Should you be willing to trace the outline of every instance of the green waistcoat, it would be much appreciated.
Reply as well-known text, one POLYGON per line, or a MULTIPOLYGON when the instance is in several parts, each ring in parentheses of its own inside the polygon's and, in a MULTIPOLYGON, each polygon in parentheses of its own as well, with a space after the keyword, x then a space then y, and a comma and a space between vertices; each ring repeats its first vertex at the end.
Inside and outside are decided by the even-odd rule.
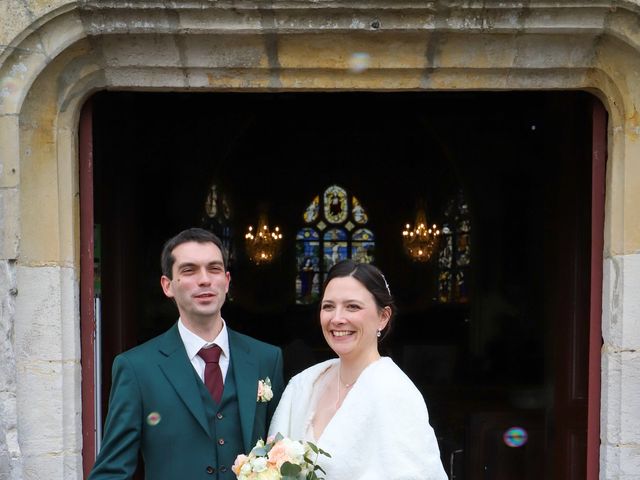
POLYGON ((208 421, 210 425, 211 434, 215 441, 215 450, 213 454, 213 462, 211 466, 215 471, 210 478, 220 480, 236 480, 231 468, 238 454, 244 453, 243 446, 237 395, 237 391, 232 360, 225 378, 223 394, 220 404, 215 403, 204 385, 200 380, 200 392, 208 421))

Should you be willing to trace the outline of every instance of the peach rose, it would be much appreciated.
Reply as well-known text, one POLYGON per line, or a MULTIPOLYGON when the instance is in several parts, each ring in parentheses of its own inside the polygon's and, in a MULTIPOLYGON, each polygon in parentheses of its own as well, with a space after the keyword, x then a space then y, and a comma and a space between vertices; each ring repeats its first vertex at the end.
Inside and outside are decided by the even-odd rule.
POLYGON ((274 445, 271 449, 268 454, 268 458, 269 462, 276 465, 279 471, 280 468, 285 462, 290 461, 287 451, 286 445, 281 441, 274 445))
POLYGON ((249 457, 243 454, 241 454, 237 456, 235 461, 232 467, 232 470, 236 476, 240 475, 241 470, 243 465, 248 462, 249 458, 249 457))

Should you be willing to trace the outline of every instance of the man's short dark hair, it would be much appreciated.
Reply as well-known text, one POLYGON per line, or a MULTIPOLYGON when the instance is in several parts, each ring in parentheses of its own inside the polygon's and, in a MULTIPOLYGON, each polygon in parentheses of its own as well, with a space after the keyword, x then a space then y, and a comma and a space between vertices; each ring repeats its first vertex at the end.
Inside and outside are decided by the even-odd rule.
POLYGON ((200 228, 190 228, 180 232, 175 236, 166 241, 163 247, 161 255, 161 266, 162 274, 172 280, 172 267, 175 262, 175 258, 172 253, 175 248, 180 245, 188 242, 207 243, 211 242, 221 250, 223 259, 224 269, 227 270, 228 255, 220 238, 210 231, 200 228))

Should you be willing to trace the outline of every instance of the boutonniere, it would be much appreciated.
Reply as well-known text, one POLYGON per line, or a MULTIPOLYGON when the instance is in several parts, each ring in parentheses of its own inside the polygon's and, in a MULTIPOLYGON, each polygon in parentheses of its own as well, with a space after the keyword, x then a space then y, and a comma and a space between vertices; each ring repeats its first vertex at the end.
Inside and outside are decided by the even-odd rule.
POLYGON ((257 397, 257 401, 264 403, 269 401, 273 398, 273 393, 271 385, 271 381, 268 376, 263 380, 259 380, 258 384, 257 397))

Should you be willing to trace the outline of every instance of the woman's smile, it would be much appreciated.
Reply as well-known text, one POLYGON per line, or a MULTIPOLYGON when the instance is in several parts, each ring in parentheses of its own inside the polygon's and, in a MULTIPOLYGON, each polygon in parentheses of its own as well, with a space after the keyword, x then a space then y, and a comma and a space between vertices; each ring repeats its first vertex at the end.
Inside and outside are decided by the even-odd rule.
POLYGON ((343 331, 345 330, 339 331, 335 331, 335 330, 331 333, 335 336, 340 337, 350 335, 356 332, 351 331, 343 331))

